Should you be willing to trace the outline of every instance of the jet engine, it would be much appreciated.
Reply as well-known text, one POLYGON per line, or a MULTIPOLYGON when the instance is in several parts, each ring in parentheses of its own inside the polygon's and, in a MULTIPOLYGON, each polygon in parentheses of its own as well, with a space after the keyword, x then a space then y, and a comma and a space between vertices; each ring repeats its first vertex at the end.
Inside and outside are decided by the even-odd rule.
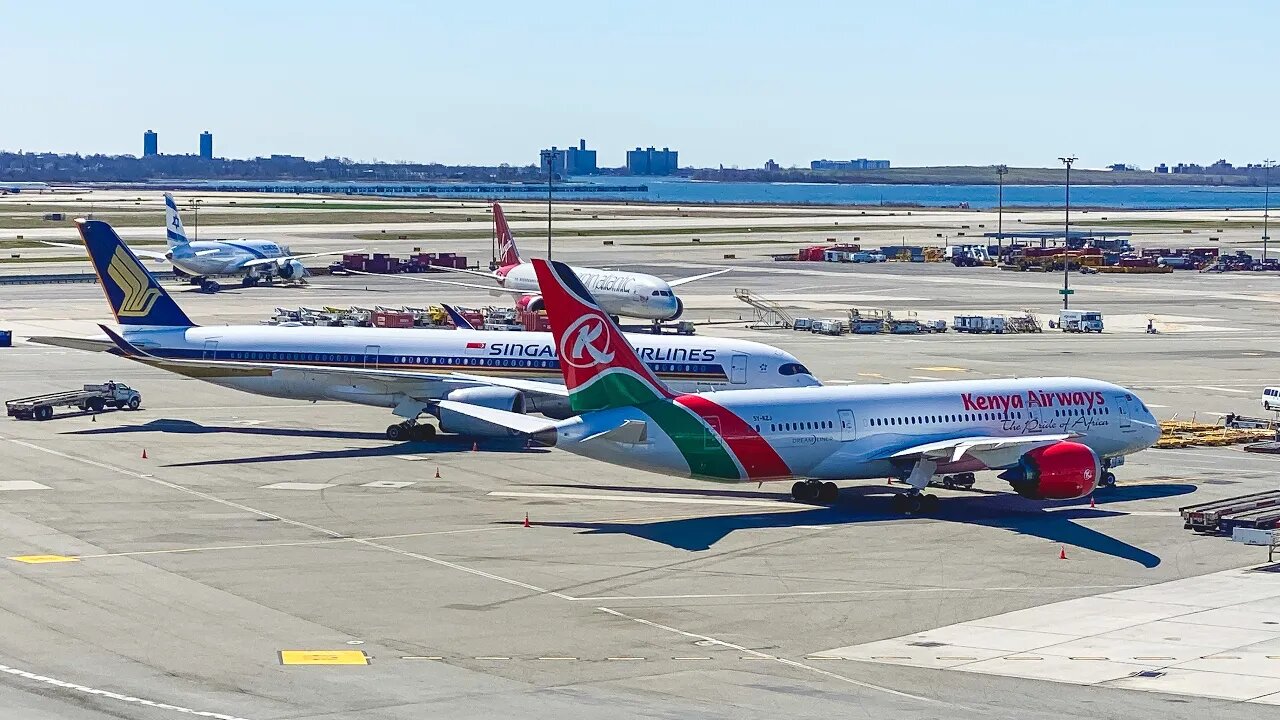
POLYGON ((297 260, 290 259, 276 264, 276 273, 282 279, 287 280, 300 279, 306 276, 306 272, 305 267, 297 260))
MULTIPOLYGON (((520 413, 526 412, 526 404, 524 394, 511 388, 489 387, 472 387, 450 391, 443 399, 511 412, 520 413)), ((515 433, 506 428, 442 408, 436 408, 434 412, 439 420, 440 429, 446 432, 479 437, 512 437, 515 433)))
POLYGON ((545 310, 545 304, 541 295, 524 295, 519 298, 516 303, 517 310, 522 310, 532 312, 536 312, 545 310))
POLYGON ((1100 458, 1088 446, 1075 442, 1063 441, 1048 446, 1037 448, 1026 453, 1020 459, 1018 465, 1002 473, 1000 477, 1010 482, 1016 492, 1026 498, 1040 500, 1066 500, 1084 497, 1093 492, 1102 473, 1100 458))

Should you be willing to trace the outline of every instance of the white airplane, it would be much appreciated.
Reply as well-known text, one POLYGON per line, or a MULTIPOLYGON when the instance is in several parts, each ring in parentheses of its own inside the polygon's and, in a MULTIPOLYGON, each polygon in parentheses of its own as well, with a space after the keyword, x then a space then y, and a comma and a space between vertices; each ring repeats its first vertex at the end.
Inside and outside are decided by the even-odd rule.
MULTIPOLYGON (((684 311, 684 304, 671 288, 729 272, 728 268, 669 281, 644 273, 574 267, 574 272, 592 292, 601 306, 611 315, 651 320, 655 323, 679 319, 684 311)), ((534 311, 545 309, 533 265, 521 258, 511 231, 499 204, 494 202, 492 208, 499 253, 499 267, 491 272, 449 268, 440 268, 449 271, 476 275, 495 281, 496 286, 409 276, 404 278, 427 282, 488 290, 493 294, 506 293, 518 296, 517 307, 534 311)))
MULTIPOLYGON (((437 332, 409 329, 300 326, 195 326, 106 222, 77 220, 81 236, 121 331, 104 330, 109 340, 44 337, 30 338, 36 342, 86 350, 108 351, 162 369, 250 393, 299 400, 335 400, 388 408, 403 421, 386 428, 391 440, 423 439, 436 433, 433 426, 417 422, 425 410, 437 415, 441 430, 465 434, 511 436, 507 429, 435 406, 440 398, 515 412, 535 411, 564 418, 571 414, 549 333, 488 331, 437 332), (502 386, 491 385, 493 376, 505 379, 502 386)), ((792 355, 760 343, 732 339, 645 335, 636 344, 647 365, 673 386, 692 392, 734 387, 800 387, 820 384, 792 355)))
POLYGON ((292 281, 302 281, 308 274, 300 259, 341 254, 355 250, 301 254, 294 254, 286 247, 271 241, 244 238, 236 240, 200 241, 191 242, 188 238, 172 195, 165 192, 166 216, 166 228, 168 252, 162 254, 139 250, 134 251, 139 257, 170 262, 178 274, 188 276, 192 285, 199 285, 204 292, 218 292, 221 284, 207 276, 243 274, 242 287, 252 287, 263 281, 270 281, 275 278, 292 281))
POLYGON ((938 499, 922 492, 936 474, 999 470, 1018 494, 1035 499, 1075 499, 1091 494, 1099 483, 1114 484, 1113 467, 1122 464, 1124 456, 1150 447, 1160 437, 1159 425, 1134 392, 1099 380, 1065 377, 727 391, 702 395, 681 394, 654 374, 567 265, 535 260, 571 408, 580 415, 556 422, 441 399, 439 408, 512 428, 543 444, 615 464, 664 474, 726 482, 794 481, 791 494, 799 501, 834 502, 839 491, 833 481, 900 478, 908 489, 894 498, 900 512, 929 511, 938 499))

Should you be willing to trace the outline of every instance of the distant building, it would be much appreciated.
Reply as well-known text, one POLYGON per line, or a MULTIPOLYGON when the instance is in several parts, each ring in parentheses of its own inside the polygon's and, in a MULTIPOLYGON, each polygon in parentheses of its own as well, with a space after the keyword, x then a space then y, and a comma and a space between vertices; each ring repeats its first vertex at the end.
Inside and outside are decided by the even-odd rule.
POLYGON ((578 147, 565 150, 565 175, 592 175, 598 173, 596 150, 587 150, 585 140, 580 138, 578 147))
POLYGON ((544 149, 540 151, 540 172, 545 175, 550 171, 560 175, 565 175, 565 170, 567 150, 557 148, 555 145, 548 149, 544 149))
POLYGON ((1161 163, 1155 167, 1154 170, 1155 173, 1163 174, 1167 174, 1169 171, 1169 167, 1165 163, 1161 163))
POLYGON ((144 134, 144 138, 143 157, 158 156, 158 134, 152 130, 147 130, 144 134))
POLYGON ((626 161, 626 167, 629 174, 636 175, 657 176, 674 174, 678 168, 678 152, 665 147, 660 151, 651 146, 645 150, 639 147, 627 152, 626 161))
POLYGON ((208 131, 203 131, 199 137, 199 155, 202 159, 211 160, 213 157, 213 135, 208 131))
POLYGON ((773 172, 777 172, 781 167, 773 159, 769 159, 764 166, 765 171, 773 172))
POLYGON ((1115 172, 1134 172, 1140 169, 1136 166, 1131 164, 1119 163, 1108 165, 1107 170, 1115 172))
POLYGON ((854 160, 816 160, 811 162, 811 170, 874 170, 890 168, 890 160, 872 160, 861 158, 854 160))

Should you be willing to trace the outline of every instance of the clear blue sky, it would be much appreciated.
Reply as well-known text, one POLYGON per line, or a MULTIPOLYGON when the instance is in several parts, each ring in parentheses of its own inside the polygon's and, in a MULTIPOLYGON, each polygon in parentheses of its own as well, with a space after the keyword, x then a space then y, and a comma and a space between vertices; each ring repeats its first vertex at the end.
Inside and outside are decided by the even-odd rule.
POLYGON ((678 148, 682 165, 758 167, 771 157, 786 167, 818 158, 887 158, 896 166, 1000 163, 1047 167, 1065 152, 1080 155, 1080 167, 1226 159, 1241 164, 1280 154, 1280 51, 1275 44, 1280 2, 1139 1, 835 2, 725 0, 406 2, 253 1, 183 2, 0 0, 0 44, 4 78, 0 106, 0 149, 140 153, 143 129, 159 131, 161 152, 195 152, 200 130, 212 130, 218 156, 244 157, 274 153, 463 164, 534 163, 538 147, 587 139, 604 165, 622 165, 625 149, 643 144, 678 148))

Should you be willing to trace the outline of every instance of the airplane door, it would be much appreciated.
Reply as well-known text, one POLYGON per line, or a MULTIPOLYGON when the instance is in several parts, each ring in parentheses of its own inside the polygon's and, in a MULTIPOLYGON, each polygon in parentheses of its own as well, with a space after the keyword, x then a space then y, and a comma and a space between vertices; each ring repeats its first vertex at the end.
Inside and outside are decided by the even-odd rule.
POLYGON ((1132 432, 1132 424, 1130 408, 1131 397, 1127 394, 1118 405, 1119 417, 1119 427, 1122 432, 1132 432))
POLYGON ((378 369, 378 359, 380 355, 380 345, 366 345, 363 363, 363 367, 367 369, 378 369))
POLYGON ((855 419, 852 411, 847 409, 842 409, 838 411, 840 427, 840 441, 850 441, 856 439, 856 432, 855 419))
POLYGON ((204 343, 203 353, 202 357, 206 360, 215 360, 218 343, 218 340, 206 340, 204 343))
POLYGON ((748 357, 744 354, 734 354, 731 359, 730 380, 730 384, 746 384, 747 364, 748 357))

